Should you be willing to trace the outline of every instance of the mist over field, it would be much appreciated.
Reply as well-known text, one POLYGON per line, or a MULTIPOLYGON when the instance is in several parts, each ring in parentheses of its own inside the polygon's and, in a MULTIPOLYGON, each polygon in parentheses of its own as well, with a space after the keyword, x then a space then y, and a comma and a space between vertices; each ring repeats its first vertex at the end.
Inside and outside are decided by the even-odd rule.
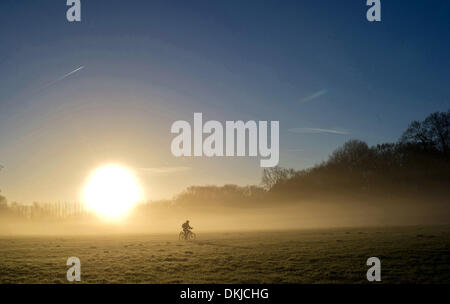
POLYGON ((194 231, 200 234, 204 232, 215 232, 265 230, 281 230, 346 227, 421 225, 435 225, 450 224, 450 208, 446 201, 436 201, 428 202, 409 200, 386 201, 382 203, 375 198, 371 201, 365 200, 364 202, 344 201, 281 202, 263 206, 226 207, 208 204, 189 207, 157 203, 150 203, 144 206, 139 206, 134 209, 131 214, 119 222, 113 222, 100 219, 94 215, 86 216, 82 218, 48 219, 25 219, 12 216, 2 216, 0 224, 0 235, 54 235, 136 233, 173 233, 175 237, 181 229, 181 225, 187 218, 191 221, 194 231))

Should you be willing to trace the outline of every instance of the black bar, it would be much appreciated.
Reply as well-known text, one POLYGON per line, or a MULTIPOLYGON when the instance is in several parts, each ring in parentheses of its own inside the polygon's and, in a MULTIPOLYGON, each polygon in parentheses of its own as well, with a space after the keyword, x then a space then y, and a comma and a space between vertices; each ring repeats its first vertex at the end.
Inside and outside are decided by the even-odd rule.
POLYGON ((0 285, 1 298, 10 298, 18 301, 28 297, 46 299, 62 303, 68 300, 83 303, 87 301, 103 303, 111 301, 120 301, 124 303, 239 303, 317 303, 341 301, 359 303, 382 303, 394 301, 416 301, 420 299, 430 300, 447 298, 446 285, 381 285, 377 284, 357 285, 274 285, 206 284, 193 285, 189 284, 173 285, 166 284, 156 285, 91 285, 77 284, 55 285, 41 285, 0 285), (182 298, 183 292, 191 292, 189 298, 182 298), (206 291, 210 295, 214 292, 212 298, 208 297, 206 291), (198 296, 192 298, 192 291, 198 296))

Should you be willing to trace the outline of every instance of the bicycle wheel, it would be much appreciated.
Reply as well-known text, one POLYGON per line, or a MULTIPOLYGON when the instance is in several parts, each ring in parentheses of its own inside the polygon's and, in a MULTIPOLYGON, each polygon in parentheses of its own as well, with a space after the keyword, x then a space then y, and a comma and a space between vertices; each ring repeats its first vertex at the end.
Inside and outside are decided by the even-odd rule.
POLYGON ((185 240, 185 236, 184 232, 180 232, 179 235, 179 240, 185 240))
POLYGON ((195 233, 191 232, 188 237, 189 240, 195 240, 196 238, 196 237, 195 233))

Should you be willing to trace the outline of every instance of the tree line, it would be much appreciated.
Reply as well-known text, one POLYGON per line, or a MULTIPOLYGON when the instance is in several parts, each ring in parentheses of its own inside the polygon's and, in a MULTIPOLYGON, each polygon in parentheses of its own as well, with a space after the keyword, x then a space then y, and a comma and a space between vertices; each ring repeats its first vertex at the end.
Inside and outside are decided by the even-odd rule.
POLYGON ((250 202, 258 203, 283 199, 297 200, 338 195, 342 197, 356 195, 401 196, 412 196, 423 195, 430 198, 437 196, 447 198, 450 193, 450 137, 449 133, 450 115, 450 109, 446 112, 440 112, 432 113, 422 121, 413 121, 403 133, 397 142, 379 144, 370 147, 367 143, 356 139, 349 140, 331 154, 327 160, 311 168, 300 170, 278 167, 264 169, 260 185, 240 187, 236 185, 214 186, 192 186, 175 198, 171 203, 188 204, 195 204, 220 202, 231 205, 235 203, 250 202))
POLYGON ((449 133, 450 115, 450 110, 446 112, 435 112, 422 121, 413 121, 404 132, 397 142, 380 144, 370 147, 365 142, 358 140, 350 140, 334 151, 326 161, 309 169, 297 171, 290 169, 277 168, 267 169, 263 171, 262 186, 270 192, 294 196, 299 195, 319 195, 325 193, 333 194, 346 193, 390 194, 405 195, 447 193, 450 185, 450 137, 449 133))

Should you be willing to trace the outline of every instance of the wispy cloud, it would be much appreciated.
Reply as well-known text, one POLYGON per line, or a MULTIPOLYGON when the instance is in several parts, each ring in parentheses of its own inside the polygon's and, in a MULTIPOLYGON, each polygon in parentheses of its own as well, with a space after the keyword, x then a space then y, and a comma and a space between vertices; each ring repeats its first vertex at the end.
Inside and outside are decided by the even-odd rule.
POLYGON ((333 129, 315 128, 293 128, 288 130, 289 132, 303 134, 330 134, 345 135, 350 134, 350 130, 338 129, 333 129))
POLYGON ((150 174, 159 175, 170 174, 184 172, 191 170, 191 167, 179 166, 174 166, 172 167, 168 166, 166 167, 149 167, 137 168, 139 171, 150 174))
POLYGON ((299 102, 302 103, 306 103, 318 98, 322 96, 327 94, 328 93, 328 89, 322 89, 306 97, 299 102))
POLYGON ((64 75, 42 87, 41 90, 46 88, 58 82, 63 80, 69 76, 83 69, 84 67, 85 66, 81 66, 64 75))

